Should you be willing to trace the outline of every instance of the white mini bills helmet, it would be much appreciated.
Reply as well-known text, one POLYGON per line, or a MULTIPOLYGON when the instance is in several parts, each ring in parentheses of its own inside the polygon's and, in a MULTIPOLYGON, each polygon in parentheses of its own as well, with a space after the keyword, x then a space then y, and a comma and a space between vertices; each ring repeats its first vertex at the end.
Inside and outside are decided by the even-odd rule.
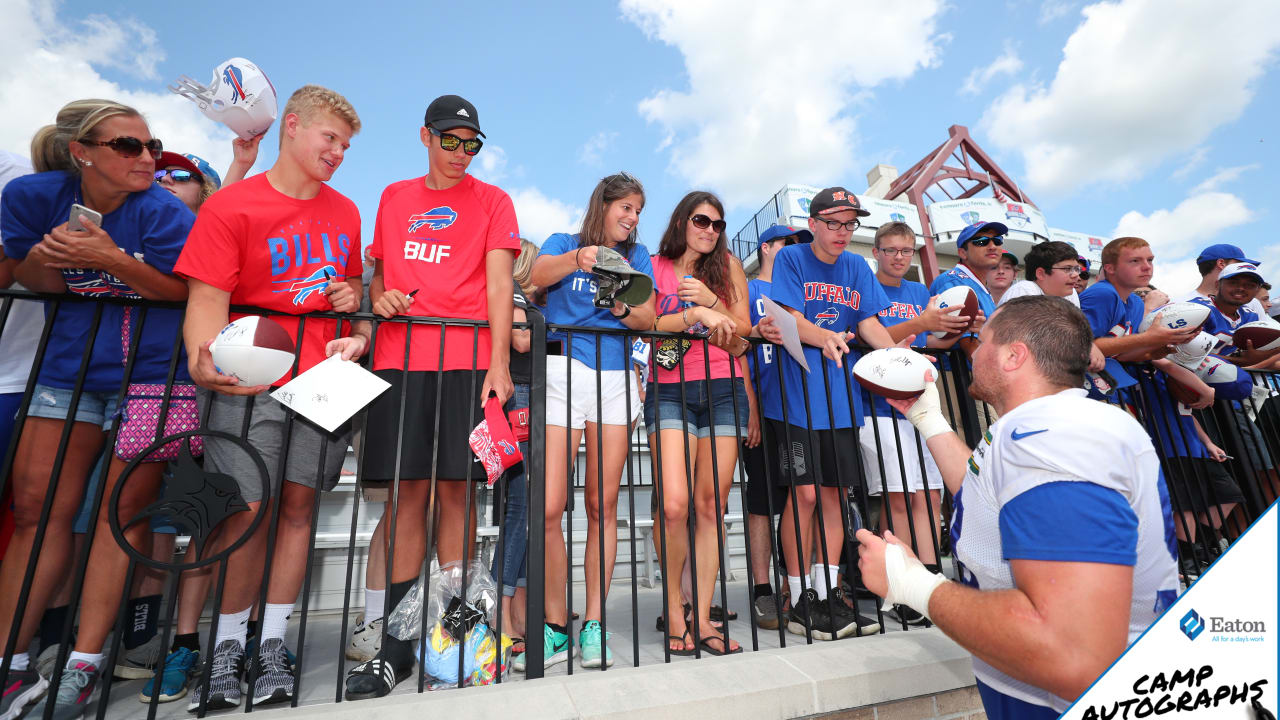
POLYGON ((276 91, 264 72, 255 63, 236 56, 215 67, 210 85, 205 86, 186 76, 181 76, 175 85, 168 86, 170 90, 195 102, 206 116, 229 127, 243 140, 249 140, 266 132, 278 116, 276 91))

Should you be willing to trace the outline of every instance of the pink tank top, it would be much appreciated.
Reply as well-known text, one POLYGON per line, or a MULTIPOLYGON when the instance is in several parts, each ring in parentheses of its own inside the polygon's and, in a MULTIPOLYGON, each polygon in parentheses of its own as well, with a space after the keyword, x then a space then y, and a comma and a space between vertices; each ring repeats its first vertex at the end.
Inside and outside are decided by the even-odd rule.
MULTIPOLYGON (((731 378, 731 358, 727 352, 709 343, 695 341, 682 358, 683 380, 688 381, 708 379, 707 362, 704 358, 703 346, 709 350, 710 379, 731 378)), ((673 262, 665 257, 654 255, 652 261, 655 283, 656 311, 658 315, 680 314, 682 302, 677 294, 679 279, 676 275, 673 262)), ((666 370, 650 360, 657 383, 679 383, 682 379, 680 368, 666 370)), ((742 371, 740 367, 734 371, 733 377, 742 377, 742 371)), ((719 302, 726 303, 726 299, 722 297, 719 302)))

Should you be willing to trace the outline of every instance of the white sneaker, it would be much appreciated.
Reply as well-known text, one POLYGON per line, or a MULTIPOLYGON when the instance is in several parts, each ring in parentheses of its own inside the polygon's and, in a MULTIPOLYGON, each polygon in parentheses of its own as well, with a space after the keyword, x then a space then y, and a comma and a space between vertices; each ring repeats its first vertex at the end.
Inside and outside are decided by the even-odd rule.
POLYGON ((371 661, 379 651, 381 644, 384 618, 380 618, 369 623, 363 622, 363 614, 357 618, 357 625, 352 634, 350 642, 346 649, 345 654, 347 659, 363 662, 371 661))

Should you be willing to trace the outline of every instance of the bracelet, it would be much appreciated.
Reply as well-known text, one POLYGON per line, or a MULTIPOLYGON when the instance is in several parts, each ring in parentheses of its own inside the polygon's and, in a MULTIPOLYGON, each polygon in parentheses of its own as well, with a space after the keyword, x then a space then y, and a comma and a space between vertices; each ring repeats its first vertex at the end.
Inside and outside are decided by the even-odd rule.
POLYGON ((707 305, 708 309, 714 308, 718 302, 720 297, 716 296, 714 301, 713 301, 712 305, 708 306, 707 305))
POLYGON ((616 315, 612 313, 612 310, 610 310, 610 314, 616 319, 621 320, 627 318, 631 313, 631 306, 624 304, 624 313, 621 315, 616 315))
POLYGON ((580 262, 579 258, 580 256, 580 252, 585 248, 579 247, 575 252, 575 270, 581 270, 580 262))
POLYGON ((681 316, 682 320, 686 327, 692 325, 688 322, 686 312, 687 314, 687 308, 683 308, 681 312, 681 316))

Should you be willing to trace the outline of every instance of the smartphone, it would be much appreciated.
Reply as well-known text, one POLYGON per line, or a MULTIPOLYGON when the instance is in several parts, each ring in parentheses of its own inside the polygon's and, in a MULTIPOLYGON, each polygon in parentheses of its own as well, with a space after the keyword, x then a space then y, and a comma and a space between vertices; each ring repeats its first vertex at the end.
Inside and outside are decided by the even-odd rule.
POLYGON ((68 226, 68 230, 79 231, 84 231, 85 229, 81 222, 81 218, 87 218, 95 225, 101 227, 102 219, 102 214, 79 204, 73 204, 70 211, 68 226))

